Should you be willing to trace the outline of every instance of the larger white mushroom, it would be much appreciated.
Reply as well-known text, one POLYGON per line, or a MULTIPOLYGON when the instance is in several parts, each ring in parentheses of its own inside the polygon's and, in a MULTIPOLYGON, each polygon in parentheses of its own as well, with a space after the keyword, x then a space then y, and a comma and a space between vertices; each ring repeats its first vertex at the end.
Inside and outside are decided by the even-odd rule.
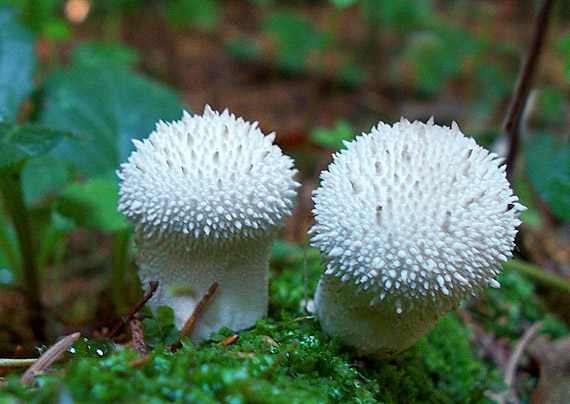
POLYGON ((504 261, 512 255, 519 213, 524 208, 510 189, 502 160, 463 135, 455 123, 449 128, 428 123, 412 122, 403 119, 392 126, 382 123, 346 145, 347 149, 337 153, 327 171, 323 172, 321 185, 314 193, 314 211, 316 223, 312 229, 312 243, 321 250, 326 266, 317 288, 315 299, 315 311, 325 333, 339 334, 343 341, 363 354, 386 355, 406 349, 428 331, 443 316, 466 298, 486 286, 499 287, 496 277, 504 261))
POLYGON ((256 320, 266 315, 268 302, 268 261, 273 237, 283 217, 289 214, 297 183, 292 179, 296 172, 291 158, 282 154, 281 148, 273 144, 275 134, 265 136, 257 126, 225 111, 220 114, 207 106, 202 116, 184 113, 181 120, 170 123, 159 122, 155 130, 143 141, 133 140, 136 148, 118 173, 121 180, 119 208, 134 225, 138 255, 139 276, 144 286, 151 281, 159 281, 157 292, 149 302, 152 309, 165 305, 173 307, 176 327, 181 328, 214 281, 219 284, 217 291, 208 302, 191 332, 193 342, 200 342, 223 326, 237 331, 254 325, 256 320))

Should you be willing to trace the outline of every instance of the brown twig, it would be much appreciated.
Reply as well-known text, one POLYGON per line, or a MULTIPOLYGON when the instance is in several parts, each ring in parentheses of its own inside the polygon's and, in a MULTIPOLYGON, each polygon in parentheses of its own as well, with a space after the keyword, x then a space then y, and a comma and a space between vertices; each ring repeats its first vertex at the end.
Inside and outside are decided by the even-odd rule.
POLYGON ((33 364, 37 359, 6 359, 0 358, 0 369, 9 369, 26 368, 33 364))
POLYGON ((126 316, 121 317, 120 321, 116 325, 109 333, 106 338, 111 338, 116 335, 121 328, 126 322, 130 321, 133 317, 152 296, 155 292, 158 286, 158 281, 154 281, 149 283, 150 288, 148 292, 135 304, 126 316))
POLYGON ((218 286, 218 282, 214 282, 210 287, 206 293, 195 308, 191 316, 186 322, 180 332, 180 337, 186 336, 193 326, 198 316, 202 311, 204 307, 211 297, 215 292, 218 286))
POLYGON ((131 330, 133 345, 133 350, 144 356, 147 352, 146 349, 146 345, 144 339, 144 334, 142 326, 142 323, 138 314, 135 314, 129 322, 131 330))
POLYGON ((147 355, 144 355, 134 360, 129 362, 129 366, 132 368, 136 368, 145 364, 151 359, 151 356, 147 355))
POLYGON ((519 341, 518 341, 514 350, 507 362, 504 377, 504 383, 512 390, 513 385, 515 377, 517 366, 527 345, 528 345, 535 335, 542 324, 540 321, 536 321, 524 334, 519 341))
POLYGON ((56 360, 79 339, 81 334, 78 332, 67 336, 52 346, 39 357, 26 371, 20 378, 20 382, 25 385, 31 385, 35 377, 40 374, 56 360))
POLYGON ((219 346, 227 346, 232 344, 236 342, 239 338, 239 334, 234 334, 217 343, 216 345, 219 346))
POLYGON ((462 321, 465 325, 473 328, 476 341, 492 361, 499 369, 504 370, 507 362, 506 355, 504 350, 493 336, 486 333, 482 327, 474 321, 469 312, 465 307, 459 307, 457 310, 462 321))
POLYGON ((520 72, 513 96, 504 122, 504 130, 509 140, 510 145, 506 161, 506 165, 507 175, 510 176, 514 167, 514 162, 518 153, 520 142, 520 130, 522 115, 531 89, 546 35, 548 23, 548 21, 554 0, 545 0, 539 12, 534 29, 532 40, 527 56, 520 72))

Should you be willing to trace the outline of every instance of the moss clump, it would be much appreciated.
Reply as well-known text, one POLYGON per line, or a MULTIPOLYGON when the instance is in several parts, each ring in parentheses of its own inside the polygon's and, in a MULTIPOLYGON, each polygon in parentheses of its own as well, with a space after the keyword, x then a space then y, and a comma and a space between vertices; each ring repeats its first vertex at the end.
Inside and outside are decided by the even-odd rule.
MULTIPOLYGON (((21 385, 14 376, 0 390, 0 402, 20 400, 33 403, 67 402, 94 403, 265 403, 269 404, 318 403, 486 403, 485 391, 500 389, 498 374, 489 371, 485 365, 474 360, 465 332, 453 315, 446 317, 431 333, 412 348, 388 360, 376 361, 359 357, 341 345, 338 339, 321 333, 316 321, 299 310, 299 301, 304 295, 305 279, 312 291, 321 270, 316 258, 306 265, 308 272, 306 279, 302 264, 276 268, 277 275, 272 276, 270 318, 258 321, 253 329, 239 333, 240 337, 233 345, 219 346, 215 343, 233 333, 228 329, 213 335, 213 341, 195 347, 185 338, 181 349, 174 354, 159 344, 150 352, 148 361, 138 366, 132 366, 139 355, 121 347, 103 354, 78 346, 76 356, 58 371, 38 378, 39 388, 29 389, 21 385)), ((161 332, 157 327, 170 327, 158 318, 149 329, 157 339, 161 332)))

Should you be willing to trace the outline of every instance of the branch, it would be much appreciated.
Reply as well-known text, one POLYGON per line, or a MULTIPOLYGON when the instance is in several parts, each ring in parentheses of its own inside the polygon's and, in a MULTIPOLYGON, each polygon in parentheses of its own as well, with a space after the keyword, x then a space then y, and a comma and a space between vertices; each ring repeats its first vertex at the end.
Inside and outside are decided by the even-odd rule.
POLYGON ((40 374, 56 360, 79 339, 81 333, 77 332, 67 336, 52 346, 39 357, 26 371, 20 378, 20 382, 25 385, 31 385, 36 376, 40 374))
POLYGON ((510 390, 512 390, 515 379, 516 372, 518 364, 526 347, 534 337, 542 325, 542 321, 537 321, 528 329, 527 329, 522 337, 518 342, 515 348, 506 365, 505 373, 504 378, 504 382, 510 390))
POLYGON ((531 89, 546 35, 549 17, 553 6, 554 0, 545 0, 539 12, 534 29, 532 40, 525 62, 522 67, 515 89, 504 123, 504 130, 510 142, 510 146, 506 160, 506 165, 507 175, 510 176, 514 167, 514 162, 517 155, 520 144, 520 131, 522 115, 531 89))
POLYGON ((122 317, 119 322, 106 337, 111 339, 117 333, 126 322, 131 320, 134 316, 142 307, 154 294, 158 286, 158 281, 154 281, 149 283, 150 288, 148 292, 142 297, 140 301, 136 303, 126 316, 122 317))
POLYGON ((216 290, 218 286, 218 282, 214 282, 210 287, 206 293, 195 308, 192 314, 185 324, 180 332, 180 337, 185 336, 190 331, 198 316, 202 311, 204 307, 216 290))

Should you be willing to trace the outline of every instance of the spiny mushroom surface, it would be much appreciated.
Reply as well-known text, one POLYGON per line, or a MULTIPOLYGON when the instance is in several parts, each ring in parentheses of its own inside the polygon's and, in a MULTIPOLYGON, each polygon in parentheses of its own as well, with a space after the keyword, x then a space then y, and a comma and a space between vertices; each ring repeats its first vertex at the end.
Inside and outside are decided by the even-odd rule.
POLYGON ((322 184, 314 193, 314 212, 316 223, 312 229, 312 244, 320 249, 326 268, 318 285, 314 302, 316 314, 325 332, 339 334, 345 343, 356 348, 363 354, 385 355, 400 351, 410 346, 462 300, 486 286, 499 287, 496 277, 504 261, 512 255, 519 213, 524 208, 510 189, 502 160, 463 135, 454 122, 450 128, 434 125, 432 119, 426 123, 403 120, 391 126, 380 122, 371 132, 346 143, 347 148, 335 154, 329 169, 321 174, 322 184))
POLYGON ((165 305, 173 307, 176 327, 181 328, 213 282, 218 282, 219 287, 200 315, 190 335, 193 342, 200 342, 223 326, 236 330, 253 326, 256 320, 266 315, 268 300, 268 262, 273 236, 282 218, 289 214, 297 183, 292 179, 296 172, 291 158, 282 154, 281 148, 273 144, 275 134, 265 136, 257 126, 224 110, 221 114, 206 106, 203 115, 190 115, 185 111, 181 120, 170 123, 158 122, 156 129, 143 141, 133 140, 136 149, 121 167, 119 208, 134 225, 138 255, 139 276, 144 287, 151 281, 159 281, 157 292, 148 303, 153 309, 165 305))

